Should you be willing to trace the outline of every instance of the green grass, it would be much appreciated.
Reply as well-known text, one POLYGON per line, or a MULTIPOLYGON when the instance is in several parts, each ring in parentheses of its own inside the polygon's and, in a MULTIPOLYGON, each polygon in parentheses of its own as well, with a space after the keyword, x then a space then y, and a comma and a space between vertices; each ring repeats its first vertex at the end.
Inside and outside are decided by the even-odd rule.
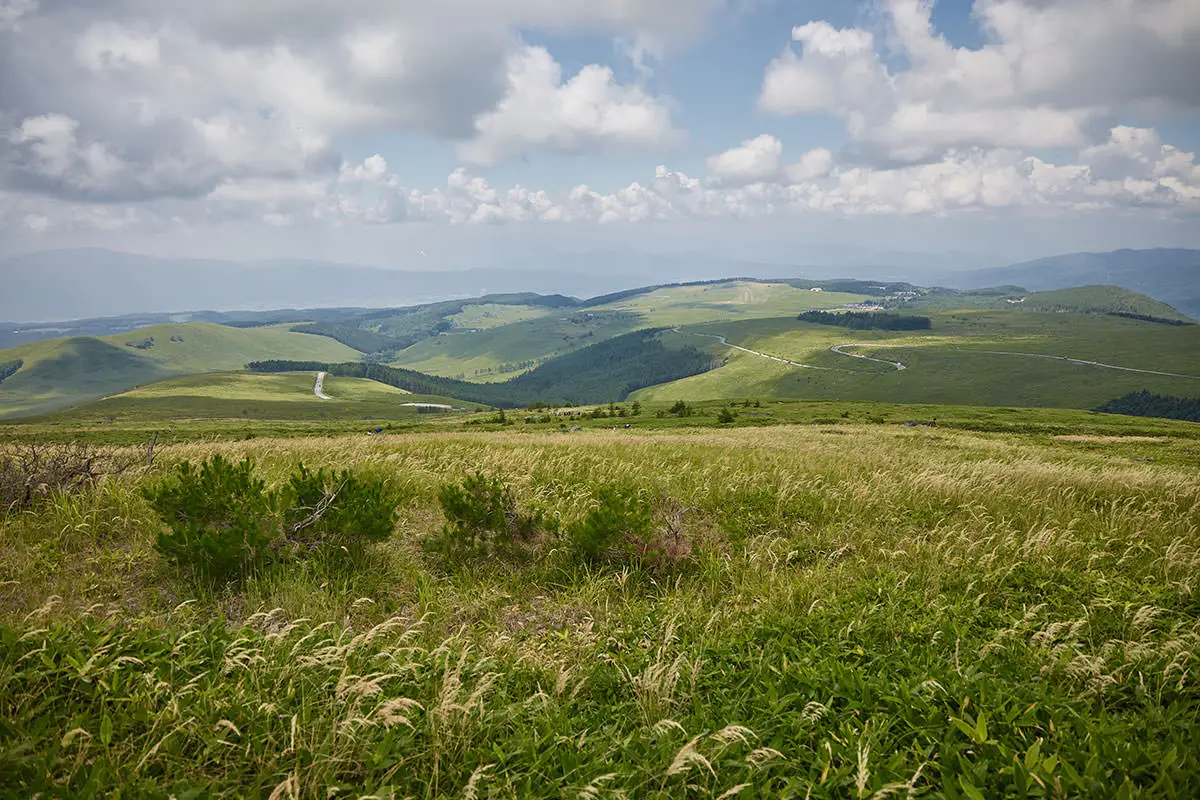
POLYGON ((1147 370, 1200 376, 1200 327, 1173 327, 1100 315, 989 311, 962 311, 932 315, 935 327, 927 332, 848 331, 782 319, 687 327, 675 336, 697 343, 706 341, 710 352, 728 354, 728 363, 715 371, 635 392, 635 400, 665 402, 674 398, 711 399, 750 397, 876 400, 893 402, 1090 408, 1125 393, 1144 388, 1170 395, 1193 396, 1200 392, 1200 380, 1119 371, 1041 358, 990 353, 984 351, 1061 356, 1147 370), (726 348, 697 334, 724 334, 728 341, 754 350, 823 369, 804 370, 726 348), (906 364, 904 372, 884 364, 839 356, 829 351, 830 346, 847 343, 888 345, 854 348, 852 352, 906 364))
POLYGON ((497 304, 488 303, 467 306, 459 313, 446 317, 452 324, 455 329, 463 329, 482 330, 495 328, 510 324, 536 319, 555 313, 556 310, 544 307, 497 304))
POLYGON ((784 284, 738 281, 724 283, 665 288, 596 308, 641 314, 647 326, 669 327, 717 321, 772 317, 798 313, 809 310, 834 308, 867 300, 867 296, 834 292, 814 292, 784 284))
POLYGON ((639 316, 622 313, 560 309, 546 316, 473 333, 453 332, 427 339, 399 353, 392 365, 436 375, 479 381, 500 381, 509 379, 526 370, 521 364, 538 363, 647 326, 639 316))
POLYGON ((35 417, 24 424, 35 427, 46 423, 61 428, 132 428, 139 431, 154 431, 168 427, 182 430, 195 423, 206 426, 216 422, 320 422, 331 423, 417 422, 424 415, 405 403, 433 403, 477 410, 480 406, 443 397, 411 394, 372 380, 327 376, 323 391, 333 399, 323 400, 314 395, 315 373, 252 374, 248 373, 207 373, 160 381, 56 414, 44 421, 35 417))
POLYGON ((0 352, 0 362, 18 358, 25 360, 24 368, 0 384, 0 417, 22 416, 54 410, 103 395, 115 393, 171 375, 239 369, 249 361, 266 358, 330 360, 355 360, 361 354, 328 338, 289 332, 284 325, 244 329, 208 323, 154 325, 131 333, 101 338, 79 337, 38 342, 0 352), (154 345, 144 348, 132 347, 152 339, 154 345))
POLYGON ((392 364, 441 376, 483 381, 504 380, 528 368, 521 365, 535 363, 641 328, 764 318, 823 308, 832 308, 865 300, 866 296, 833 292, 817 293, 783 284, 735 281, 710 285, 666 288, 617 302, 585 309, 547 309, 542 307, 472 306, 453 318, 457 328, 487 328, 476 333, 452 333, 427 339, 401 352, 392 364))
POLYGON ((1029 294, 1021 305, 1032 310, 1049 311, 1063 310, 1088 313, 1122 312, 1175 320, 1188 320, 1189 318, 1169 305, 1135 292, 1118 287, 1101 285, 1078 287, 1029 294))
POLYGON ((0 794, 77 796, 476 797, 1186 797, 1200 794, 1197 571, 1200 567, 1200 454, 1191 427, 1175 423, 1153 438, 992 434, 857 424, 558 433, 482 433, 176 445, 164 450, 155 465, 9 519, 0 550, 0 794), (188 584, 151 550, 157 524, 139 491, 181 459, 253 456, 269 481, 278 483, 300 461, 385 476, 405 497, 395 538, 373 549, 364 568, 346 571, 314 564, 272 568, 238 587, 215 592, 188 584), (631 486, 652 502, 661 534, 679 540, 676 560, 652 565, 587 569, 567 559, 550 541, 528 562, 493 561, 450 568, 422 554, 417 542, 441 527, 436 490, 476 469, 504 480, 524 509, 540 508, 568 524, 587 513, 601 485, 631 486))

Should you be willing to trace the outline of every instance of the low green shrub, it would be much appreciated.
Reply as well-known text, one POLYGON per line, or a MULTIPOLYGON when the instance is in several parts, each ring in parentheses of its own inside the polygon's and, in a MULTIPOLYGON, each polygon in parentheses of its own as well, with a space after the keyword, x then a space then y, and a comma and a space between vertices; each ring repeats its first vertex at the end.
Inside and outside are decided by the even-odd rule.
POLYGON ((360 553, 365 543, 386 541, 392 534, 397 520, 395 495, 383 480, 362 478, 348 471, 310 471, 302 463, 290 477, 285 493, 284 522, 289 543, 302 550, 319 550, 352 554, 360 553))
POLYGON ((571 550, 586 561, 597 563, 613 560, 621 554, 644 555, 649 546, 653 511, 651 504, 638 493, 609 486, 601 486, 596 494, 597 506, 567 528, 566 534, 571 550))
POLYGON ((275 561, 318 554, 360 554, 367 543, 387 540, 396 524, 396 498, 383 480, 362 478, 347 471, 311 471, 301 464, 281 491, 270 489, 254 472, 253 462, 248 458, 235 465, 218 454, 197 468, 187 461, 177 467, 176 474, 146 491, 146 497, 170 530, 159 533, 155 545, 157 551, 183 569, 200 578, 219 583, 231 581, 275 561))
POLYGON ((541 512, 522 513, 511 490, 497 478, 476 473, 465 478, 461 483, 444 485, 438 492, 438 500, 446 520, 440 533, 425 542, 426 549, 453 560, 484 556, 514 556, 533 543, 538 533, 551 530, 554 526, 541 512))
POLYGON ((237 578, 273 559, 276 549, 271 546, 282 536, 278 516, 280 493, 268 489, 264 481, 255 476, 252 459, 247 458, 236 464, 217 454, 197 469, 189 462, 180 463, 174 476, 146 490, 146 497, 170 530, 158 534, 154 549, 183 569, 199 577, 221 582, 237 578))

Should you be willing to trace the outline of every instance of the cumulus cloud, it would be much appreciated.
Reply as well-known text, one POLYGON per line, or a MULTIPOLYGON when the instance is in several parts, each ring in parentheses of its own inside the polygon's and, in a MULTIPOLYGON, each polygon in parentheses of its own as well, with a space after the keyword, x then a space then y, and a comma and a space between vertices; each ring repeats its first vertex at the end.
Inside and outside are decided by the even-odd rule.
POLYGON ((709 158, 707 164, 709 173, 718 179, 732 183, 750 183, 772 178, 779 172, 783 144, 773 136, 764 134, 753 139, 744 141, 740 146, 709 158))
MULTIPOLYGON (((1163 214, 1190 217, 1200 214, 1200 169, 1194 154, 1162 143, 1154 129, 1116 127, 1104 143, 1085 150, 1075 159, 1054 162, 1010 149, 965 148, 924 163, 882 168, 837 164, 828 150, 810 150, 795 163, 776 167, 769 178, 748 182, 698 178, 660 165, 651 177, 606 193, 582 184, 559 194, 521 186, 499 187, 462 168, 453 171, 442 185, 426 190, 410 187, 382 155, 342 165, 332 177, 298 180, 255 177, 224 181, 201 200, 183 200, 155 208, 90 205, 44 197, 0 193, 0 224, 51 233, 64 228, 111 230, 117 228, 168 226, 180 215, 210 221, 257 219, 270 226, 363 224, 384 225, 418 221, 455 225, 550 224, 563 222, 644 223, 667 220, 743 219, 820 214, 846 217, 928 215, 1014 210, 1029 214, 1116 213, 1149 208, 1163 214)), ((70 129, 69 122, 53 120, 33 122, 23 133, 53 144, 46 153, 48 168, 58 169, 60 153, 70 160, 79 145, 53 138, 70 129)))
POLYGON ((1200 86, 1186 77, 1200 72, 1200 51, 1194 44, 1200 33, 1200 4, 1186 0, 976 0, 972 12, 990 40, 980 48, 955 47, 933 29, 929 0, 884 0, 885 40, 862 28, 837 29, 822 20, 795 27, 791 33, 798 49, 789 48, 766 69, 759 99, 760 108, 781 115, 820 113, 837 117, 863 153, 885 159, 913 162, 935 158, 950 148, 978 146, 1035 150, 1086 147, 1119 113, 1133 109, 1168 108, 1195 110, 1200 108, 1200 86), (889 66, 884 50, 901 57, 903 67, 889 66))
POLYGON ((586 66, 576 75, 564 83, 561 67, 544 47, 525 47, 511 55, 508 67, 508 89, 495 110, 482 114, 475 122, 475 136, 458 147, 460 156, 467 163, 482 165, 492 164, 518 156, 533 147, 544 147, 558 152, 615 151, 669 147, 682 136, 673 126, 666 103, 649 95, 640 86, 617 84, 611 68, 594 65, 586 66))
POLYGON ((416 131, 463 143, 463 153, 475 163, 493 163, 539 147, 568 152, 657 148, 678 140, 666 103, 639 86, 619 84, 607 66, 587 65, 566 81, 548 51, 521 45, 516 33, 522 29, 599 32, 635 42, 643 60, 671 40, 695 34, 726 0, 668 0, 646 5, 614 0, 449 0, 436 3, 294 0, 185 2, 181 0, 116 0, 103 4, 71 0, 39 4, 30 0, 0 0, 0 186, 98 202, 122 202, 167 197, 202 197, 230 180, 289 177, 300 182, 335 174, 341 160, 334 143, 357 132, 416 131), (37 154, 53 145, 8 136, 27 121, 56 116, 74 121, 71 132, 80 151, 71 158, 95 167, 80 177, 51 176, 37 154), (104 153, 126 165, 102 175, 104 153))

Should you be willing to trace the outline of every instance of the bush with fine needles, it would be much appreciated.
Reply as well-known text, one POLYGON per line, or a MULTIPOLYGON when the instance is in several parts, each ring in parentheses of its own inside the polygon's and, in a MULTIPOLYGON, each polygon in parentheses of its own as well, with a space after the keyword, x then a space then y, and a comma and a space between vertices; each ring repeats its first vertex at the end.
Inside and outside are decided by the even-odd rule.
POLYGON ((359 555, 366 543, 384 541, 392 534, 396 523, 395 497, 382 480, 362 478, 348 471, 309 470, 301 464, 281 491, 268 488, 265 481, 255 475, 253 462, 247 458, 235 464, 217 454, 197 468, 187 461, 179 465, 174 476, 146 490, 146 498, 171 530, 159 533, 154 549, 197 577, 219 583, 234 580, 274 561, 316 553, 359 555))
POLYGON ((513 556, 532 543, 539 532, 553 526, 540 511, 525 513, 519 509, 512 491, 497 478, 477 473, 466 477, 459 483, 445 484, 436 495, 446 520, 439 534, 426 540, 426 549, 453 560, 492 555, 513 556))
POLYGON ((281 535, 277 515, 280 498, 278 492, 268 490, 264 481, 255 476, 253 462, 248 457, 236 464, 217 454, 196 468, 187 460, 178 466, 174 477, 148 489, 145 496, 170 529, 159 533, 154 545, 159 553, 200 577, 220 582, 230 580, 267 563, 274 555, 270 545, 281 535))
POLYGON ((596 493, 597 505, 583 517, 569 526, 566 533, 572 550, 585 560, 594 563, 617 558, 619 549, 628 554, 631 547, 619 548, 622 544, 633 545, 646 543, 652 519, 652 509, 649 503, 637 493, 610 486, 601 486, 596 493))
POLYGON ((397 518, 395 498, 383 481, 364 479, 349 471, 327 471, 323 468, 313 472, 301 464, 290 477, 285 493, 286 503, 284 518, 289 541, 301 549, 337 551, 356 553, 368 542, 381 542, 392 536, 397 518))

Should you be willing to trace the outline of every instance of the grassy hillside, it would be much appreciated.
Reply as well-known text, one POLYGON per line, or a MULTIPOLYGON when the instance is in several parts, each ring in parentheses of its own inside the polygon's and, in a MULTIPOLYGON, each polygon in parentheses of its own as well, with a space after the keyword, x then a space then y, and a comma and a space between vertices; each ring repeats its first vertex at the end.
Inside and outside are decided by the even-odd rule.
POLYGON ((450 332, 427 339, 397 354, 391 365, 440 376, 483 382, 507 380, 553 357, 568 354, 597 343, 647 326, 640 316, 617 312, 577 311, 565 310, 536 319, 518 322, 477 332, 450 332))
POLYGON ((261 358, 282 358, 344 360, 358 358, 358 352, 327 338, 289 332, 284 327, 236 328, 211 323, 161 324, 124 334, 100 338, 84 337, 41 341, 0 352, 0 361, 23 360, 23 367, 0 384, 0 418, 43 412, 128 389, 171 375, 240 369, 246 362, 261 358))
POLYGON ((829 291, 819 293, 787 284, 750 281, 725 281, 619 293, 614 300, 603 303, 590 302, 583 308, 469 306, 456 320, 455 325, 488 328, 475 333, 449 333, 424 340, 401 352, 390 363, 426 373, 475 381, 501 381, 554 357, 640 328, 665 327, 713 321, 756 319, 836 307, 869 299, 868 295, 829 291), (471 320, 484 323, 514 320, 506 325, 470 325, 471 320), (482 317, 483 313, 495 313, 493 318, 482 317))
POLYGON ((481 406, 440 396, 412 394, 371 380, 328 376, 324 383, 324 392, 333 399, 323 401, 314 394, 315 372, 274 374, 210 373, 167 379, 87 404, 51 418, 56 425, 74 427, 148 425, 152 427, 186 427, 189 422, 232 420, 251 422, 274 421, 299 422, 353 422, 361 424, 392 421, 415 422, 422 412, 409 403, 425 403, 447 405, 474 410, 481 406))
POLYGON ((1200 696, 1195 576, 1200 568, 1200 459, 1193 439, 1176 437, 1018 436, 850 424, 745 429, 547 434, 485 433, 185 444, 163 448, 156 464, 10 518, 0 541, 0 720, 0 795, 141 796, 652 797, 1194 797, 1200 794, 1200 696), (277 486, 299 462, 351 469, 389 481, 399 501, 395 534, 354 561, 282 563, 215 591, 191 582, 152 548, 160 525, 142 493, 181 462, 216 455, 254 458, 265 480, 277 486), (477 469, 502 481, 523 513, 537 509, 568 527, 594 510, 605 487, 625 487, 650 508, 647 557, 588 564, 573 557, 567 538, 548 532, 519 554, 446 562, 422 547, 445 524, 437 493, 477 469))
POLYGON ((329 364, 314 362, 277 361, 251 362, 248 369, 265 373, 323 369, 333 375, 369 378, 414 392, 436 393, 503 408, 512 408, 542 403, 579 405, 623 400, 632 392, 658 382, 680 378, 713 368, 714 360, 692 346, 678 344, 675 339, 670 347, 663 344, 662 330, 646 329, 613 338, 557 358, 504 382, 474 383, 384 365, 359 363, 329 364))
POLYGON ((933 329, 921 332, 850 331, 782 319, 683 328, 677 336, 686 341, 703 342, 709 352, 724 354, 729 363, 715 371, 639 391, 633 397, 643 401, 756 397, 880 400, 894 402, 1091 408, 1127 392, 1146 388, 1163 394, 1188 396, 1200 391, 1200 327, 1175 327, 1108 316, 997 311, 977 311, 933 315, 933 329), (713 335, 726 335, 728 342, 815 368, 803 369, 724 347, 714 342, 713 335), (1198 377, 1174 377, 1108 369, 1038 356, 1060 356, 1132 368, 1198 377), (836 345, 860 345, 846 350, 880 361, 852 358, 829 351, 836 345), (887 361, 903 363, 907 368, 899 371, 887 361))
POLYGON ((1126 313, 1166 319, 1188 321, 1188 317, 1167 304, 1130 290, 1112 286, 1098 285, 1039 292, 1028 295, 1022 305, 1030 310, 1055 312, 1064 311, 1087 313, 1126 313))

